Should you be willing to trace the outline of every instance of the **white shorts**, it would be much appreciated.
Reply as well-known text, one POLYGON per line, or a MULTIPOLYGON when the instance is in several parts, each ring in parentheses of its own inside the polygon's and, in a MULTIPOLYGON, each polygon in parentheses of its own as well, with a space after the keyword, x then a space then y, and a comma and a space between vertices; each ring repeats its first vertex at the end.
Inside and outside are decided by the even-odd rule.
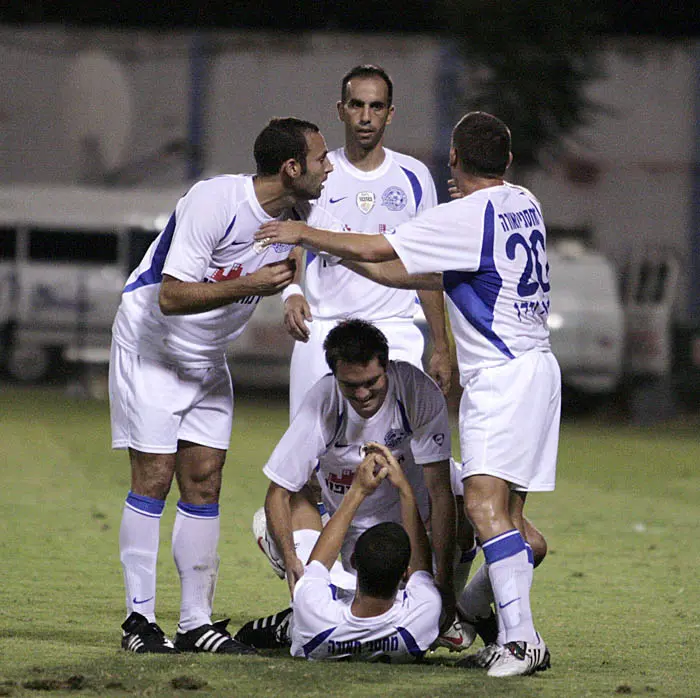
POLYGON ((479 474, 491 475, 511 483, 511 489, 519 491, 550 491, 555 488, 555 482, 561 403, 561 376, 559 366, 552 353, 532 351, 499 366, 475 371, 465 383, 459 411, 459 425, 462 459, 462 479, 479 474))
MULTIPOLYGON (((322 377, 330 371, 325 359, 323 343, 330 330, 338 324, 339 320, 325 320, 315 319, 307 324, 311 335, 307 342, 295 342, 290 365, 290 421, 299 409, 309 389, 322 377)), ((406 361, 423 370, 422 358, 424 347, 424 338, 419 328, 410 319, 373 322, 373 324, 386 335, 389 346, 389 359, 406 361)))
POLYGON ((133 353, 112 342, 109 372, 109 390, 112 436, 112 447, 116 449, 132 448, 147 453, 176 453, 179 439, 210 447, 227 450, 229 446, 233 413, 233 389, 227 364, 207 368, 185 369, 156 362, 133 353))

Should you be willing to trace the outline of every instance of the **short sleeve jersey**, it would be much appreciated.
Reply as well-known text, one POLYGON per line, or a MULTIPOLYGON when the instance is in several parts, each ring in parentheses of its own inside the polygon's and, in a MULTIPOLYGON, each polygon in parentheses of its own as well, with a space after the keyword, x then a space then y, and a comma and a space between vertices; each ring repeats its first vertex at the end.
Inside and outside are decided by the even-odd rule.
POLYGON ((505 183, 477 191, 468 196, 438 206, 389 232, 387 237, 409 273, 443 272, 443 281, 462 381, 472 370, 505 363, 528 351, 548 351, 550 346, 547 321, 550 305, 549 267, 546 250, 546 232, 539 202, 524 188, 505 183))
MULTIPOLYGON (((367 234, 378 234, 394 228, 401 223, 436 205, 437 200, 434 182, 426 166, 415 158, 384 148, 385 158, 380 167, 370 172, 360 170, 349 163, 342 148, 328 154, 334 167, 325 184, 318 205, 344 224, 346 229, 367 234)), ((394 318, 412 319, 415 313, 416 295, 414 291, 384 287, 360 276, 340 265, 329 265, 323 258, 307 252, 305 294, 313 316, 322 319, 341 319, 349 317, 360 317, 369 321, 379 321, 394 318)))
MULTIPOLYGON (((215 283, 248 275, 263 266, 287 258, 292 246, 277 243, 264 249, 254 244, 254 236, 263 222, 272 220, 261 207, 255 195, 252 175, 222 175, 196 184, 178 201, 167 225, 150 246, 141 262, 127 280, 113 326, 113 339, 124 347, 146 357, 183 366, 202 367, 224 362, 226 346, 242 332, 260 300, 260 296, 255 295, 239 298, 226 306, 197 314, 164 316, 157 300, 164 273, 183 281, 215 283)), ((320 209, 306 207, 309 223, 339 229, 340 224, 320 209)))
POLYGON ((337 588, 331 584, 329 571, 318 561, 312 561, 295 587, 293 601, 294 612, 291 630, 292 641, 291 654, 296 657, 304 657, 310 660, 359 660, 389 663, 406 663, 422 658, 437 637, 441 607, 441 598, 432 576, 426 571, 414 572, 404 589, 399 591, 392 608, 379 616, 364 618, 354 616, 350 610, 354 593, 337 588))
MULTIPOLYGON (((367 419, 360 417, 345 399, 331 374, 321 378, 310 390, 296 415, 264 467, 264 472, 270 480, 290 491, 297 492, 307 483, 317 465, 323 500, 330 514, 335 512, 352 484, 356 470, 363 458, 361 448, 368 440, 385 444, 401 464, 414 490, 421 515, 425 521, 429 515, 429 497, 423 478, 422 465, 449 459, 451 447, 447 408, 443 395, 432 379, 411 364, 399 361, 388 363, 388 390, 384 402, 376 414, 367 419)), ((383 521, 401 521, 398 492, 387 480, 360 504, 352 525, 361 531, 383 521)))

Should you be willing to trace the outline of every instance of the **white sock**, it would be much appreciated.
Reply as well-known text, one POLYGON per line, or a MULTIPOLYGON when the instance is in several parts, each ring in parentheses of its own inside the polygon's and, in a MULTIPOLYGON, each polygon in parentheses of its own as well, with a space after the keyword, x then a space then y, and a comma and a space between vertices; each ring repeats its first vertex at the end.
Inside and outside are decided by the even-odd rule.
POLYGON ((494 599, 488 572, 488 566, 484 563, 476 572, 458 597, 457 603, 460 612, 465 618, 475 620, 479 618, 485 618, 489 616, 492 610, 491 605, 494 599))
POLYGON ((513 641, 538 642, 533 622, 530 604, 530 588, 532 583, 533 571, 523 539, 517 530, 512 530, 483 543, 483 547, 488 566, 488 572, 496 604, 496 611, 499 617, 499 640, 505 643, 513 641))
POLYGON ((219 564, 217 552, 220 529, 219 504, 197 505, 178 502, 172 537, 172 551, 181 582, 181 601, 179 631, 187 632, 203 625, 211 624, 211 614, 219 564))
POLYGON ((119 535, 120 558, 123 571, 126 595, 127 618, 134 610, 147 618, 149 622, 155 622, 156 567, 159 543, 159 535, 160 521, 165 501, 129 492, 124 505, 119 535))

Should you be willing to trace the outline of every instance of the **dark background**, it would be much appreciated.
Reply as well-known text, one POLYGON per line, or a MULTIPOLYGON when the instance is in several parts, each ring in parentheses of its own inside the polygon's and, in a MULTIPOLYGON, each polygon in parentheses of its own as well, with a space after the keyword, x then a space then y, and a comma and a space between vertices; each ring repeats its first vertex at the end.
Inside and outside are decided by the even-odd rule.
MULTIPOLYGON (((112 0, 108 2, 93 0, 11 0, 9 6, 0 8, 0 21, 12 23, 57 23, 69 25, 123 26, 156 28, 199 27, 244 28, 301 30, 396 31, 442 33, 449 24, 444 21, 446 13, 479 11, 489 5, 491 10, 498 7, 499 0, 355 0, 351 3, 326 0, 292 0, 284 3, 267 0, 201 0, 195 3, 151 0, 112 0)), ((593 0, 583 3, 573 0, 570 6, 581 15, 582 22, 590 21, 592 15, 598 16, 598 30, 601 34, 638 36, 642 35, 671 37, 694 36, 700 34, 700 3, 686 0, 593 0)), ((528 3, 533 11, 546 13, 551 4, 546 0, 528 3)), ((557 23, 556 10, 550 17, 554 29, 557 23)))

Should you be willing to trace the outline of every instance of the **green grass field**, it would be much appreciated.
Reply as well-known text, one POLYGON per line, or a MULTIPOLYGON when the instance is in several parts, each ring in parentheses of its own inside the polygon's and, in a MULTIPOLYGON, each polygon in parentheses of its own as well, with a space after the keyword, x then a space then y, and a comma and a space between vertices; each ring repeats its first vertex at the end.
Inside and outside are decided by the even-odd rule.
MULTIPOLYGON (((311 664, 278 652, 258 657, 176 656, 137 656, 119 650, 120 624, 123 619, 123 591, 117 544, 121 509, 129 482, 126 455, 109 449, 108 407, 103 402, 70 400, 59 391, 1 387, 0 392, 0 462, 2 469, 0 538, 0 695, 33 696, 48 690, 103 696, 487 696, 700 696, 700 585, 698 581, 700 554, 700 441, 698 420, 644 429, 586 421, 563 424, 557 492, 530 497, 528 513, 549 538, 550 554, 535 576, 533 604, 537 625, 552 650, 552 669, 538 676, 498 680, 451 666, 458 657, 441 649, 422 666, 399 667, 349 664, 311 664)), ((262 502, 267 483, 260 469, 286 424, 287 408, 285 402, 239 395, 231 450, 225 472, 222 506, 221 569, 215 606, 216 617, 230 617, 233 630, 249 619, 286 606, 286 585, 276 578, 255 545, 249 528, 253 512, 262 502)), ((163 517, 159 566, 158 620, 168 633, 174 633, 179 605, 178 582, 168 547, 175 500, 174 492, 163 517)))

